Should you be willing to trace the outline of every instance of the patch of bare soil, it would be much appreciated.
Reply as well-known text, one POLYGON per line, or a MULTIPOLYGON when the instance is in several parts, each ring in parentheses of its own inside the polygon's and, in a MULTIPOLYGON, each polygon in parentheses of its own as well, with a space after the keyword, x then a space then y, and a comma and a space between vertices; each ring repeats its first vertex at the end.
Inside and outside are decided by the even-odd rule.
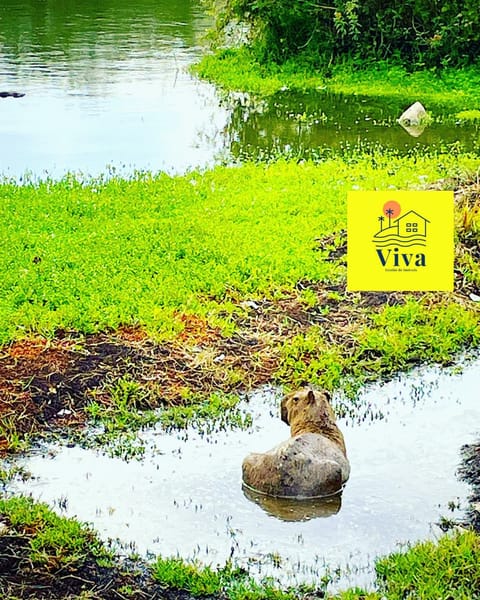
POLYGON ((3 427, 0 431, 0 454, 9 451, 12 434, 33 435, 66 427, 75 428, 84 426, 87 417, 85 409, 92 400, 108 406, 111 396, 110 389, 119 379, 127 377, 141 385, 145 393, 139 410, 183 403, 185 397, 195 394, 208 394, 214 391, 230 392, 251 389, 271 381, 279 365, 279 347, 284 341, 306 330, 313 324, 325 325, 327 338, 348 348, 353 342, 348 330, 352 319, 361 319, 365 308, 404 301, 395 295, 364 294, 361 303, 347 302, 332 298, 332 293, 345 294, 342 286, 327 286, 310 282, 299 282, 297 290, 276 299, 244 303, 236 318, 236 332, 230 337, 223 337, 219 329, 210 326, 205 320, 193 315, 180 315, 184 328, 174 341, 160 344, 153 341, 139 328, 122 328, 117 331, 85 335, 74 332, 60 331, 55 339, 33 337, 12 343, 0 349, 0 417, 3 427), (314 291, 320 299, 320 307, 309 307, 301 300, 300 292, 307 288, 314 291), (329 310, 328 317, 321 308, 327 306, 329 310))

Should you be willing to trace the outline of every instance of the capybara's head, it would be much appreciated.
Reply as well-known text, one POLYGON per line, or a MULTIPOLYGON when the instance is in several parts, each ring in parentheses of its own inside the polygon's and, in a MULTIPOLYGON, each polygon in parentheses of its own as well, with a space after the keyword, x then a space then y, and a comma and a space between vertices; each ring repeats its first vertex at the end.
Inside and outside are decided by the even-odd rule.
POLYGON ((325 390, 319 391, 314 390, 309 387, 305 387, 287 394, 281 401, 281 419, 288 425, 293 425, 299 422, 315 420, 327 421, 331 421, 335 422, 335 416, 332 408, 330 404, 331 397, 329 392, 325 390))

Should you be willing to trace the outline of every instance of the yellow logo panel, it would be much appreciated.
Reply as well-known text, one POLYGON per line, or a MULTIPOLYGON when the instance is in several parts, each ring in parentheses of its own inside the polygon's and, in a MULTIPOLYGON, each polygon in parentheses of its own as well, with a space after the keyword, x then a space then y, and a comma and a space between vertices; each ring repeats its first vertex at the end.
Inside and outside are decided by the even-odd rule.
POLYGON ((454 232, 454 205, 453 192, 445 191, 380 191, 366 192, 349 192, 347 202, 347 233, 348 241, 347 264, 347 290, 353 291, 453 291, 454 232))

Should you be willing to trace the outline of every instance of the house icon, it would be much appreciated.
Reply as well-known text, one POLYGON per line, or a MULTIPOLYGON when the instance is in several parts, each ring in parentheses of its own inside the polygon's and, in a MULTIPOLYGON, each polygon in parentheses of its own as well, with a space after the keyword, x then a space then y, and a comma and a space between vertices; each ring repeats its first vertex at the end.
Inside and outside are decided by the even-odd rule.
POLYGON ((395 223, 398 227, 398 234, 402 237, 408 237, 417 235, 426 236, 427 224, 429 221, 413 210, 411 210, 404 215, 398 218, 395 223))

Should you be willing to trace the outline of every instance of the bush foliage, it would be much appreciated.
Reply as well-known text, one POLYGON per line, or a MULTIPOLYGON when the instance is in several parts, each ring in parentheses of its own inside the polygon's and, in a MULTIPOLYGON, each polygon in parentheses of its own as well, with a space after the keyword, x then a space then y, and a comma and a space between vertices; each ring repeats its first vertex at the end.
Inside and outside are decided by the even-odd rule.
POLYGON ((245 23, 248 27, 254 48, 264 60, 282 62, 295 55, 305 54, 316 62, 323 62, 347 55, 363 59, 383 59, 393 57, 411 62, 414 66, 433 66, 462 65, 474 61, 480 51, 480 13, 477 0, 404 0, 400 2, 391 0, 210 0, 216 14, 218 30, 223 30, 233 22, 245 23))

